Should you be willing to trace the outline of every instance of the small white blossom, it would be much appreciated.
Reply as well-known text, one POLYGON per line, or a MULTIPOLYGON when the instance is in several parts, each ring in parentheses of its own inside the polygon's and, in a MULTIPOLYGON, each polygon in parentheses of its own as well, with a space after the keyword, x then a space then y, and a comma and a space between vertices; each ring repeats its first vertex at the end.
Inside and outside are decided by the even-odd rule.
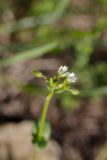
POLYGON ((66 66, 60 66, 59 70, 58 68, 58 73, 66 76, 65 74, 67 73, 68 67, 66 66))
POLYGON ((71 82, 75 83, 77 79, 75 74, 73 73, 69 73, 68 76, 68 80, 71 82))
POLYGON ((68 72, 68 67, 66 66, 60 66, 59 70, 58 68, 58 73, 59 75, 67 77, 67 80, 70 82, 75 83, 77 79, 75 74, 72 72, 73 73, 68 72))

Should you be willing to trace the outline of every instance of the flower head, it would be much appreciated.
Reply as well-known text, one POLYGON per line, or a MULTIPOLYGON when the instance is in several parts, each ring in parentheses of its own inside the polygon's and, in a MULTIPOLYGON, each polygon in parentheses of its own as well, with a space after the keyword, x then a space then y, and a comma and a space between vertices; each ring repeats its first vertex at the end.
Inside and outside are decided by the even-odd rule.
POLYGON ((73 73, 69 73, 67 77, 68 79, 68 81, 75 83, 77 79, 75 74, 73 73))
POLYGON ((66 66, 60 66, 59 70, 58 68, 58 73, 61 75, 65 75, 66 71, 67 73, 68 67, 66 66))
POLYGON ((58 74, 62 76, 65 76, 69 82, 75 83, 77 79, 75 74, 72 72, 73 73, 68 72, 68 67, 66 66, 60 66, 60 68, 58 70, 58 74))

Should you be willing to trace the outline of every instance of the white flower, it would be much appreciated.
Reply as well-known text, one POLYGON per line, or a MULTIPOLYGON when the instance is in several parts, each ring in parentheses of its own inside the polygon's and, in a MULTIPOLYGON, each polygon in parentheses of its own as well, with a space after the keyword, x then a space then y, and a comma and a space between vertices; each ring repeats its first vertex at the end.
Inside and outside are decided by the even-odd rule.
POLYGON ((72 72, 73 73, 68 72, 68 67, 66 66, 60 66, 59 70, 58 68, 58 73, 59 75, 67 77, 67 80, 70 82, 75 83, 77 79, 75 74, 72 72))
POLYGON ((65 74, 67 73, 68 67, 66 66, 60 66, 59 70, 58 68, 58 73, 62 75, 67 76, 65 74))
POLYGON ((69 73, 67 77, 68 77, 68 81, 75 83, 77 79, 75 74, 73 73, 69 73))

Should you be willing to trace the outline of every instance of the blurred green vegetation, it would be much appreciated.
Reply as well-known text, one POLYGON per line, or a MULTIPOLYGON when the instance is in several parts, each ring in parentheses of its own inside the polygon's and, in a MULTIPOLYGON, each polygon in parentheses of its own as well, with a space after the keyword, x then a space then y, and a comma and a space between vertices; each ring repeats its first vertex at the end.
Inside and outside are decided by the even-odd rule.
MULTIPOLYGON (((77 75, 78 79, 78 83, 76 87, 80 89, 80 94, 77 98, 73 97, 67 93, 66 95, 64 94, 60 97, 57 98, 60 99, 60 104, 65 107, 76 106, 81 98, 90 98, 94 99, 95 97, 99 98, 107 96, 107 57, 106 52, 104 60, 98 58, 98 54, 103 54, 100 49, 104 49, 107 53, 107 38, 102 38, 105 33, 106 35, 107 21, 107 4, 106 0, 99 0, 91 1, 87 0, 87 2, 82 5, 79 3, 74 3, 69 0, 31 0, 24 1, 18 0, 12 0, 8 1, 7 0, 3 1, 0 1, 0 36, 1 34, 0 42, 0 70, 3 71, 7 67, 16 63, 36 58, 41 57, 46 54, 51 55, 54 57, 57 53, 58 57, 62 58, 66 55, 69 56, 69 64, 66 60, 64 64, 68 63, 71 68, 77 75), (4 53, 9 52, 8 56, 4 53), (95 48, 101 48, 98 50, 95 48), (94 60, 94 54, 96 58, 94 60)), ((33 92, 32 88, 28 91, 33 92)))

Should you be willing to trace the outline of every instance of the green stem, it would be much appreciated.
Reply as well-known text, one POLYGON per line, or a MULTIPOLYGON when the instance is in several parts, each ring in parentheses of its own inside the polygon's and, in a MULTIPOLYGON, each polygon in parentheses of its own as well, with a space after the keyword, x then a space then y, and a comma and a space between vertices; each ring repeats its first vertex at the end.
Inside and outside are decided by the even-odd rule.
POLYGON ((53 93, 54 92, 50 92, 47 96, 45 102, 43 106, 43 108, 40 120, 40 124, 38 133, 38 137, 39 139, 43 138, 43 133, 45 122, 46 117, 48 109, 49 103, 52 97, 53 93))

